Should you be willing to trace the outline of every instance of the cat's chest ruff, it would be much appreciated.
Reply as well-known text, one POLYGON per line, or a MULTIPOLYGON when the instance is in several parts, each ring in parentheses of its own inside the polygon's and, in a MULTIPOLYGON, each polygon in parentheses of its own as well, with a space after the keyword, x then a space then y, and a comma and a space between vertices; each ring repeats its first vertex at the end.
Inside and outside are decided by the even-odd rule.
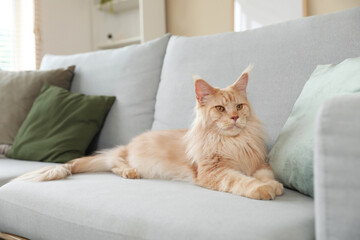
POLYGON ((251 155, 253 155, 254 148, 251 145, 248 141, 245 141, 241 139, 237 139, 236 138, 232 139, 228 139, 224 141, 224 140, 219 143, 217 148, 213 148, 217 150, 211 155, 215 156, 219 156, 223 158, 222 159, 226 160, 232 167, 242 171, 246 171, 251 160, 251 155))
POLYGON ((214 146, 209 149, 213 149, 212 155, 217 156, 221 156, 226 158, 230 158, 236 160, 240 160, 243 156, 244 151, 246 147, 243 142, 239 141, 235 139, 222 139, 214 146))

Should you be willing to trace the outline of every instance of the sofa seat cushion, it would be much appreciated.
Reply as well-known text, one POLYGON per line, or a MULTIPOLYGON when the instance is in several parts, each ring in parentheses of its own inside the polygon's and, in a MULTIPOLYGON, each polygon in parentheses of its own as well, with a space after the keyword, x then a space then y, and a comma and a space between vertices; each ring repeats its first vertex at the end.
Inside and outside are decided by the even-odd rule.
POLYGON ((77 174, 63 180, 36 183, 32 182, 12 182, 0 188, 0 231, 7 232, 33 239, 43 240, 64 239, 70 240, 93 239, 240 239, 302 239, 314 239, 314 212, 312 199, 295 191, 286 190, 284 195, 273 201, 265 201, 253 200, 227 193, 213 191, 196 186, 187 183, 144 179, 137 180, 123 179, 110 173, 77 174))
POLYGON ((32 161, 28 161, 11 159, 5 159, 0 159, 0 187, 15 178, 27 172, 43 167, 48 166, 54 164, 52 163, 36 162, 32 161))

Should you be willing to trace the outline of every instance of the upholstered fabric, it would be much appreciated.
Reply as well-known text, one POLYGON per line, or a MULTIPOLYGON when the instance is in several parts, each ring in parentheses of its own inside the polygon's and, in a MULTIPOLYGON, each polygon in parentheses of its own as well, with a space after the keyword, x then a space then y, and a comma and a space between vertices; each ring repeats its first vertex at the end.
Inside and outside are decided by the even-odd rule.
POLYGON ((339 96, 327 101, 323 106, 318 116, 317 121, 315 139, 314 162, 314 176, 316 227, 316 239, 320 240, 337 239, 347 240, 360 239, 360 216, 359 212, 360 206, 360 183, 359 179, 360 163, 360 94, 350 94, 352 95, 339 96))
MULTIPOLYGON (((49 163, 39 162, 27 161, 12 159, 0 158, 0 187, 15 178, 27 172, 38 169, 42 167, 47 166, 54 164, 55 163, 49 163)), ((0 217, 0 221, 1 223, 1 219, 0 217)))
POLYGON ((84 156, 86 151, 96 134, 100 131, 107 114, 115 101, 115 97, 87 95, 77 93, 73 93, 58 87, 46 84, 42 87, 40 95, 36 99, 27 117, 20 128, 11 148, 5 155, 10 158, 38 161, 63 163, 84 156))
POLYGON ((0 188, 0 216, 7 221, 0 221, 0 231, 8 232, 32 239, 43 240, 68 239, 66 240, 131 239, 229 239, 306 240, 314 239, 314 229, 313 200, 299 193, 286 189, 284 195, 273 201, 265 201, 253 200, 227 193, 213 191, 189 184, 171 181, 149 180, 142 179, 138 180, 124 179, 111 173, 74 175, 64 180, 37 183, 29 182, 12 182, 0 188))
POLYGON ((63 65, 64 69, 60 69, 48 68, 48 71, 8 71, 0 70, 0 144, 12 144, 18 130, 28 114, 35 99, 39 94, 42 86, 45 82, 69 90, 74 73, 74 66, 68 67, 70 65, 63 65))
POLYGON ((342 12, 296 20, 270 26, 250 31, 195 37, 180 37, 174 36, 170 39, 166 53, 161 79, 156 101, 154 129, 187 128, 193 119, 193 109, 195 105, 195 96, 192 75, 196 73, 216 87, 225 87, 234 82, 241 73, 251 62, 255 66, 250 74, 248 89, 248 96, 258 116, 264 123, 269 135, 269 147, 273 144, 290 113, 292 108, 304 85, 318 64, 336 64, 347 58, 360 56, 360 30, 359 26, 360 18, 360 8, 342 12))
POLYGON ((316 116, 320 108, 325 101, 339 95, 354 93, 360 94, 360 57, 357 58, 347 59, 336 65, 319 65, 312 74, 310 78, 306 83, 302 91, 293 108, 292 112, 281 131, 269 155, 269 162, 275 173, 275 177, 283 182, 287 186, 296 189, 301 192, 308 195, 313 196, 313 166, 314 144, 314 133, 316 116))
POLYGON ((123 144, 127 144, 131 138, 151 128, 153 122, 156 93, 160 79, 160 74, 166 47, 169 39, 169 34, 162 38, 148 42, 144 44, 131 46, 119 49, 100 51, 67 56, 62 56, 46 55, 41 64, 41 69, 50 69, 56 67, 66 66, 71 63, 77 66, 72 86, 70 91, 92 95, 101 95, 116 96, 116 100, 104 124, 97 143, 93 148, 108 148, 123 144))
POLYGON ((0 158, 4 158, 5 156, 5 155, 11 147, 11 145, 9 144, 0 144, 0 158))

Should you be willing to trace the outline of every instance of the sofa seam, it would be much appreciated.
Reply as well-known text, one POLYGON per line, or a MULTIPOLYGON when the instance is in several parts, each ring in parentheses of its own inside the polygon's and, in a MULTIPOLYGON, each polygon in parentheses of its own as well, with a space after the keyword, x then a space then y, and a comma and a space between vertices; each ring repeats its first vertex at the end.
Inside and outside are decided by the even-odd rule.
MULTIPOLYGON (((324 197, 325 199, 329 199, 328 196, 328 186, 327 182, 328 178, 327 174, 328 172, 327 164, 322 163, 322 166, 324 170, 324 193, 324 197)), ((326 240, 329 235, 328 223, 329 221, 328 209, 328 205, 325 201, 325 214, 324 212, 326 222, 325 223, 325 239, 326 237, 326 240)), ((321 131, 320 135, 322 139, 321 140, 321 147, 324 155, 326 148, 324 141, 324 127, 323 116, 321 119, 321 123, 320 127, 321 131)), ((324 116, 326 108, 324 108, 322 114, 320 115, 324 116)), ((326 157, 328 157, 327 154, 326 157)))

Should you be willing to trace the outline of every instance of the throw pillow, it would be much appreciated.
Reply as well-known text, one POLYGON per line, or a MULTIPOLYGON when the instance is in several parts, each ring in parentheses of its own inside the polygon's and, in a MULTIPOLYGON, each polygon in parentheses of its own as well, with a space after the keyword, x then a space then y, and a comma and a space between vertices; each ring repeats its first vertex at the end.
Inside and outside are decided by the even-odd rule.
POLYGON ((11 145, 21 125, 25 119, 35 99, 39 94, 42 86, 45 82, 69 90, 74 73, 75 66, 71 66, 66 69, 60 69, 45 71, 19 71, 17 72, 0 70, 0 144, 6 144, 11 145))
POLYGON ((9 149, 10 149, 11 145, 5 144, 0 144, 0 158, 4 158, 5 156, 5 155, 9 149))
POLYGON ((269 162, 275 173, 275 176, 288 187, 295 189, 307 195, 313 196, 313 157, 314 135, 315 123, 316 115, 321 106, 326 100, 338 95, 352 93, 360 93, 360 58, 354 58, 345 60, 337 65, 321 65, 317 67, 305 85, 300 95, 294 105, 291 114, 280 133, 269 155, 269 162))
POLYGON ((91 141, 101 128, 106 116, 115 100, 115 97, 105 96, 88 96, 77 93, 72 93, 61 88, 45 84, 42 88, 39 96, 35 101, 27 117, 16 135, 14 143, 11 149, 7 152, 6 156, 10 158, 37 161, 65 163, 70 160, 83 156, 91 141))

